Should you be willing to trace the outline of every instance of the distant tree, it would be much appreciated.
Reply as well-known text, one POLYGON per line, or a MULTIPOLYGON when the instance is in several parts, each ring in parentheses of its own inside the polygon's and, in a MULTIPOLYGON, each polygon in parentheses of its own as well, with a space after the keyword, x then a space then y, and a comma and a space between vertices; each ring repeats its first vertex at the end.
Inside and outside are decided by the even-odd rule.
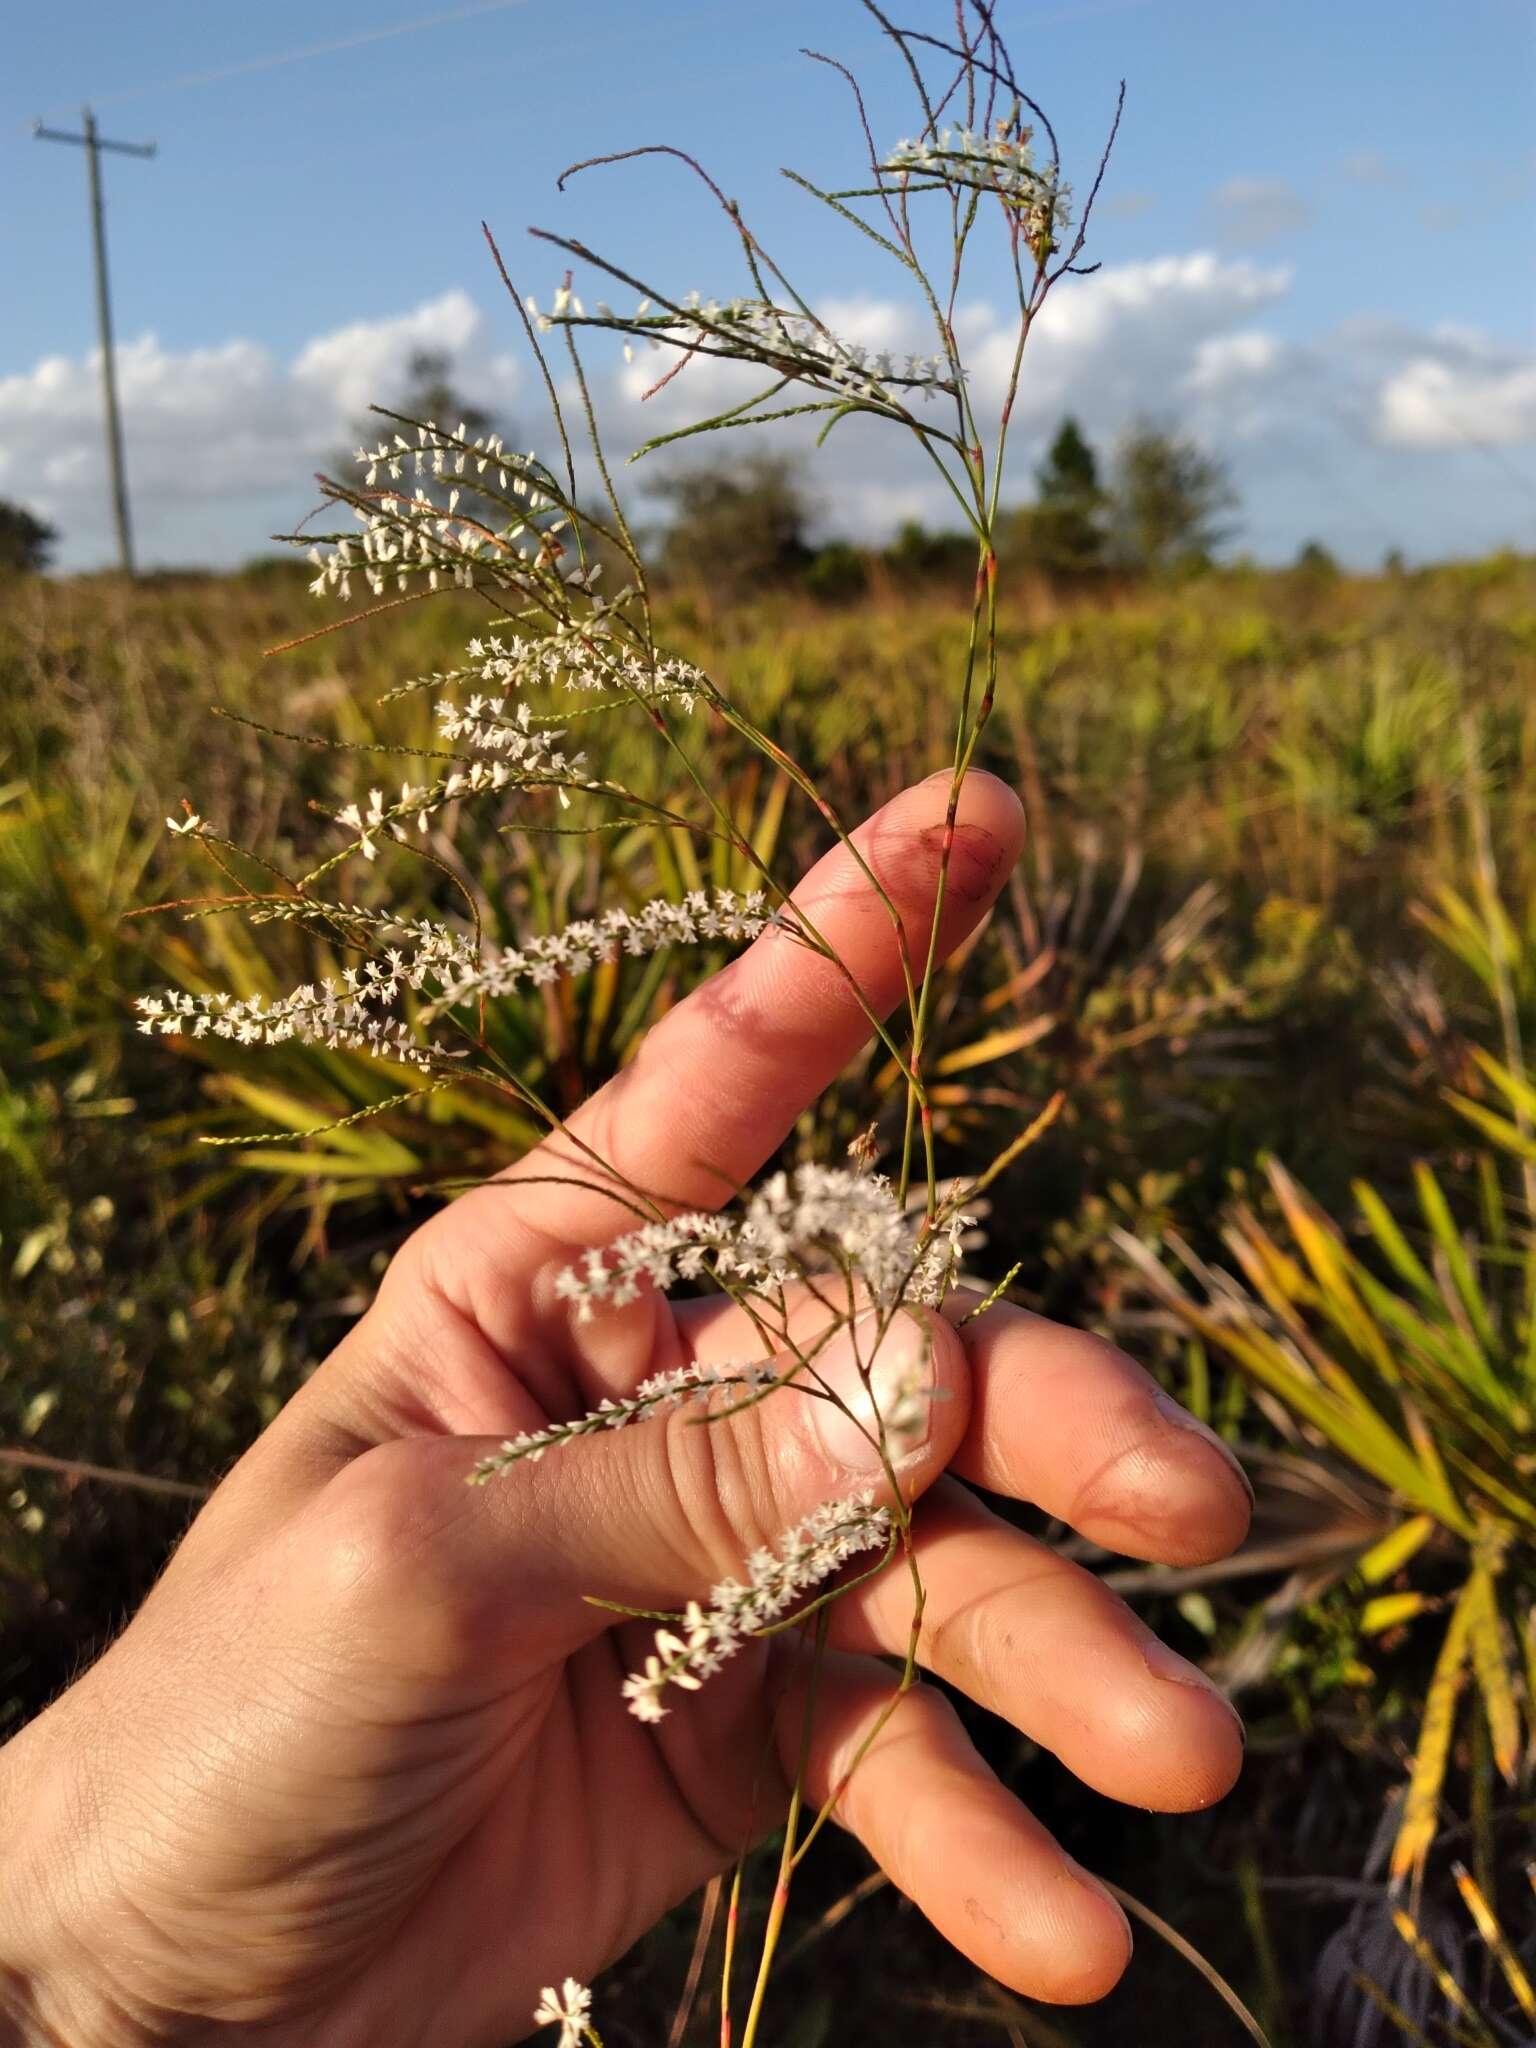
POLYGON ((907 520, 901 527, 896 537, 884 551, 884 561, 902 582, 923 581, 944 577, 968 577, 974 575, 977 559, 977 545, 973 535, 955 531, 931 532, 915 520, 907 520))
POLYGON ((1117 448, 1110 502, 1112 553, 1125 566, 1146 574, 1203 567, 1232 528, 1225 516, 1238 502, 1224 463, 1202 450, 1196 441, 1144 420, 1131 428, 1117 448))
MULTIPOLYGON (((390 411, 418 421, 432 421, 452 432, 462 423, 468 438, 477 438, 492 430, 507 431, 494 412, 476 403, 458 388, 452 354, 445 350, 421 349, 408 358, 402 385, 379 399, 390 411)), ((352 424, 348 445, 330 458, 329 472, 339 478, 349 478, 356 467, 355 451, 358 447, 373 448, 396 430, 377 413, 369 412, 352 424)))
POLYGON ((702 468, 676 472, 653 486, 654 493, 674 509, 662 548, 661 567, 668 580, 696 584, 732 597, 748 596, 799 577, 813 556, 807 537, 809 511, 793 467, 782 458, 756 454, 732 468, 702 468))
POLYGON ((1297 573, 1319 582, 1329 582, 1337 579, 1340 573, 1339 564, 1330 550, 1322 543, 1314 539, 1304 543, 1298 551, 1294 566, 1297 573))
POLYGON ((0 574, 39 572, 49 565, 53 548, 59 537, 56 529, 19 505, 0 499, 0 574))
POLYGON ((445 350, 417 350, 408 361, 404 393, 394 409, 418 419, 436 420, 440 426, 453 430, 462 422, 470 439, 498 426, 497 415, 464 396, 455 383, 452 354, 445 350))
POLYGON ((1068 577, 1088 573, 1104 565, 1109 546, 1108 495, 1101 484, 1097 458, 1074 418, 1065 418, 1036 474, 1038 493, 1036 503, 1021 514, 1014 544, 1034 565, 1050 574, 1068 577))
POLYGON ((805 585, 812 597, 829 604, 847 603, 861 596, 867 587, 868 567, 864 552, 847 541, 834 540, 817 549, 805 567, 803 575, 805 585))

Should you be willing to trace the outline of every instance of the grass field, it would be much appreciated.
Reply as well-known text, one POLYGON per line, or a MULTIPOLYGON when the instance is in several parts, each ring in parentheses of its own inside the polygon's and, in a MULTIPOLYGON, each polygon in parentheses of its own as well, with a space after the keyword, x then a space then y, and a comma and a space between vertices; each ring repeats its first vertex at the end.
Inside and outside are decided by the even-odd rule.
MULTIPOLYGON (((994 1727, 987 1751, 1077 1854, 1156 1908, 1226 1973, 1278 2043, 1530 2039, 1533 2019, 1452 1881, 1460 1863, 1531 1959, 1530 1829, 1536 1440, 1536 1087, 1522 1049, 1536 1043, 1536 563, 1509 559, 1375 579, 1231 570, 1162 590, 1006 591, 1002 684, 984 763, 1020 787, 1031 846, 992 924, 946 976, 930 1068, 949 1171, 981 1164, 1063 1090, 1056 1123, 995 1188, 975 1266, 1026 1303, 1114 1334, 1241 1447, 1260 1486, 1253 1548, 1231 1575, 1136 1572, 1096 1558, 1159 1627, 1238 1689, 1252 1735, 1244 1783, 1222 1811, 1188 1822, 1119 1813, 994 1727), (1444 1989, 1393 1923, 1384 1881, 1394 1853, 1426 1940, 1468 2004, 1448 2033, 1444 1989)), ((283 863, 336 842, 325 814, 401 764, 275 738, 242 721, 365 747, 428 743, 425 700, 376 703, 395 682, 449 664, 482 615, 453 598, 262 657, 321 623, 298 575, 277 567, 234 578, 11 583, 0 622, 0 1432, 11 1459, 0 1539, 0 1735, 38 1708, 141 1598, 193 1504, 344 1330, 437 1184, 486 1173, 534 1135, 514 1114, 454 1087, 324 1137, 210 1151, 199 1136, 309 1131, 398 1092, 398 1069, 297 1045, 250 1057, 219 1041, 148 1041, 131 1030, 131 999, 166 985, 277 991, 331 964, 300 930, 143 907, 231 886, 163 825, 182 801, 283 863), (135 1475, 135 1485, 48 1467, 51 1459, 135 1475)), ((856 609, 786 598, 724 611, 675 595, 665 637, 702 659, 852 817, 946 757, 963 602, 878 588, 856 609)), ((828 2000, 856 1985, 873 2041, 1158 2042, 1243 2038, 1189 1965, 1148 1934, 1124 1989, 1094 2015, 1016 2011, 914 1931, 898 1900, 876 1892, 790 1949, 798 2048, 845 2039, 828 2000)), ((407 877, 408 908, 443 910, 458 866, 477 876, 486 931, 513 940, 600 905, 735 877, 727 859, 651 826, 550 838, 508 814, 445 825, 407 877)), ((492 1025, 497 1048, 563 1108, 610 1074, 711 960, 661 954, 506 1003, 492 1025)), ((712 786, 783 874, 824 843, 817 816, 706 712, 692 733, 712 786)), ((674 1926, 616 1972, 610 2040, 663 2040, 691 1934, 674 1926)), ((828 1154, 875 1121, 891 1092, 870 1055, 794 1142, 828 1154)), ((633 787, 670 787, 644 736, 593 729, 581 741, 633 787)), ((844 1845, 815 1881, 834 1913, 864 1874, 844 1845)))

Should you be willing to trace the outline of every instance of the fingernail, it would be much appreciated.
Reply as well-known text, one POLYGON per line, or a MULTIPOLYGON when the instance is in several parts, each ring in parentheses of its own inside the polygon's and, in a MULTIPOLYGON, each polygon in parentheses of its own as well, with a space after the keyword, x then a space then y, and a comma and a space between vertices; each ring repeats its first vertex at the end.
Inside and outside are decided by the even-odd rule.
POLYGON ((1246 1745, 1246 1729, 1241 1716, 1233 1702, 1220 1686, 1202 1669, 1172 1650, 1156 1636, 1149 1634, 1141 1646, 1144 1662, 1156 1678, 1215 1696, 1225 1706, 1235 1722, 1240 1736, 1246 1745))
POLYGON ((879 1445, 883 1435, 888 1456, 896 1463, 920 1447, 929 1435, 933 1389, 932 1345, 925 1326, 908 1313, 896 1312, 880 1335, 881 1312, 871 1310, 838 1334, 812 1361, 814 1373, 806 1376, 807 1387, 825 1386, 838 1399, 816 1398, 813 1403, 814 1428, 823 1451, 832 1462, 849 1471, 873 1475, 883 1469, 879 1445))
POLYGON ((1154 1396, 1154 1405, 1166 1421, 1199 1437, 1218 1451, 1242 1485, 1251 1506, 1255 1503, 1254 1489, 1241 1463, 1231 1448, 1217 1433, 1191 1413, 1165 1391, 1159 1389, 1154 1396))

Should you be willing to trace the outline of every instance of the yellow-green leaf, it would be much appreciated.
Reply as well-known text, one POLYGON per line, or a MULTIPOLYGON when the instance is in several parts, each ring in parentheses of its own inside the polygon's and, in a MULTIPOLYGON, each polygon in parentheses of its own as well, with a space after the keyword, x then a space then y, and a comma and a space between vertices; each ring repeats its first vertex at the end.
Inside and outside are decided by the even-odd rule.
POLYGON ((1461 1863, 1453 1865, 1455 1881, 1477 1929, 1480 1939, 1495 1958, 1521 2010, 1528 2019, 1536 2021, 1536 1990, 1514 1951, 1490 1904, 1472 1875, 1461 1863))
POLYGON ((1479 2017, 1462 1986, 1407 1912, 1399 1908, 1393 1912, 1393 1925, 1397 1933, 1435 1983, 1451 2009, 1474 2027, 1472 2035, 1458 2038, 1469 2039, 1475 2048, 1495 2048, 1494 2037, 1479 2017))
POLYGON ((1518 1767, 1521 1745, 1520 1717, 1505 1649, 1504 1634, 1492 1572, 1486 1565, 1475 1567, 1464 1596, 1468 1606, 1468 1642, 1472 1663, 1487 1715, 1495 1761, 1506 1781, 1513 1784, 1518 1767))
POLYGON ((1456 1227, 1439 1181, 1427 1163, 1420 1160, 1415 1166, 1415 1182, 1426 1221, 1444 1256, 1454 1284, 1481 1344, 1490 1352, 1497 1347, 1489 1312, 1475 1270, 1464 1243, 1456 1227))
POLYGON ((1401 1820, 1391 1857, 1391 1876, 1395 1880, 1421 1870, 1438 1828, 1440 1795, 1449 1756, 1458 1696, 1466 1671, 1473 1580, 1469 1579, 1454 1607, 1429 1686, 1401 1820))
POLYGON ((1037 1042, 1055 1028, 1057 1020, 1052 1013, 1028 1020, 1024 1024, 986 1034, 981 1038, 949 1052, 933 1064, 935 1074, 953 1074, 1020 1051, 1037 1042))
POLYGON ((1370 1635, 1381 1634, 1406 1623, 1436 1605, 1427 1595, 1417 1592, 1404 1592, 1379 1596, 1367 1602, 1361 1611, 1360 1624, 1363 1633, 1370 1635))
POLYGON ((1379 1584, 1390 1578, 1410 1561, 1433 1533, 1437 1525, 1433 1517, 1423 1513, 1405 1520, 1364 1554, 1356 1568, 1366 1584, 1379 1584))

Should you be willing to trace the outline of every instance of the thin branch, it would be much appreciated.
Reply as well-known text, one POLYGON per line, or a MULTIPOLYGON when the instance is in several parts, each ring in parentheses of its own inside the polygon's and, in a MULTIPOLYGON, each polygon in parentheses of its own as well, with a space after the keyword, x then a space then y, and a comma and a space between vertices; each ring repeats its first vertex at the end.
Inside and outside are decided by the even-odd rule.
POLYGON ((62 1476, 104 1483, 164 1496, 202 1501, 213 1490, 209 1487, 100 1465, 84 1461, 65 1459, 12 1447, 0 1447, 0 1465, 49 1471, 62 1476))

